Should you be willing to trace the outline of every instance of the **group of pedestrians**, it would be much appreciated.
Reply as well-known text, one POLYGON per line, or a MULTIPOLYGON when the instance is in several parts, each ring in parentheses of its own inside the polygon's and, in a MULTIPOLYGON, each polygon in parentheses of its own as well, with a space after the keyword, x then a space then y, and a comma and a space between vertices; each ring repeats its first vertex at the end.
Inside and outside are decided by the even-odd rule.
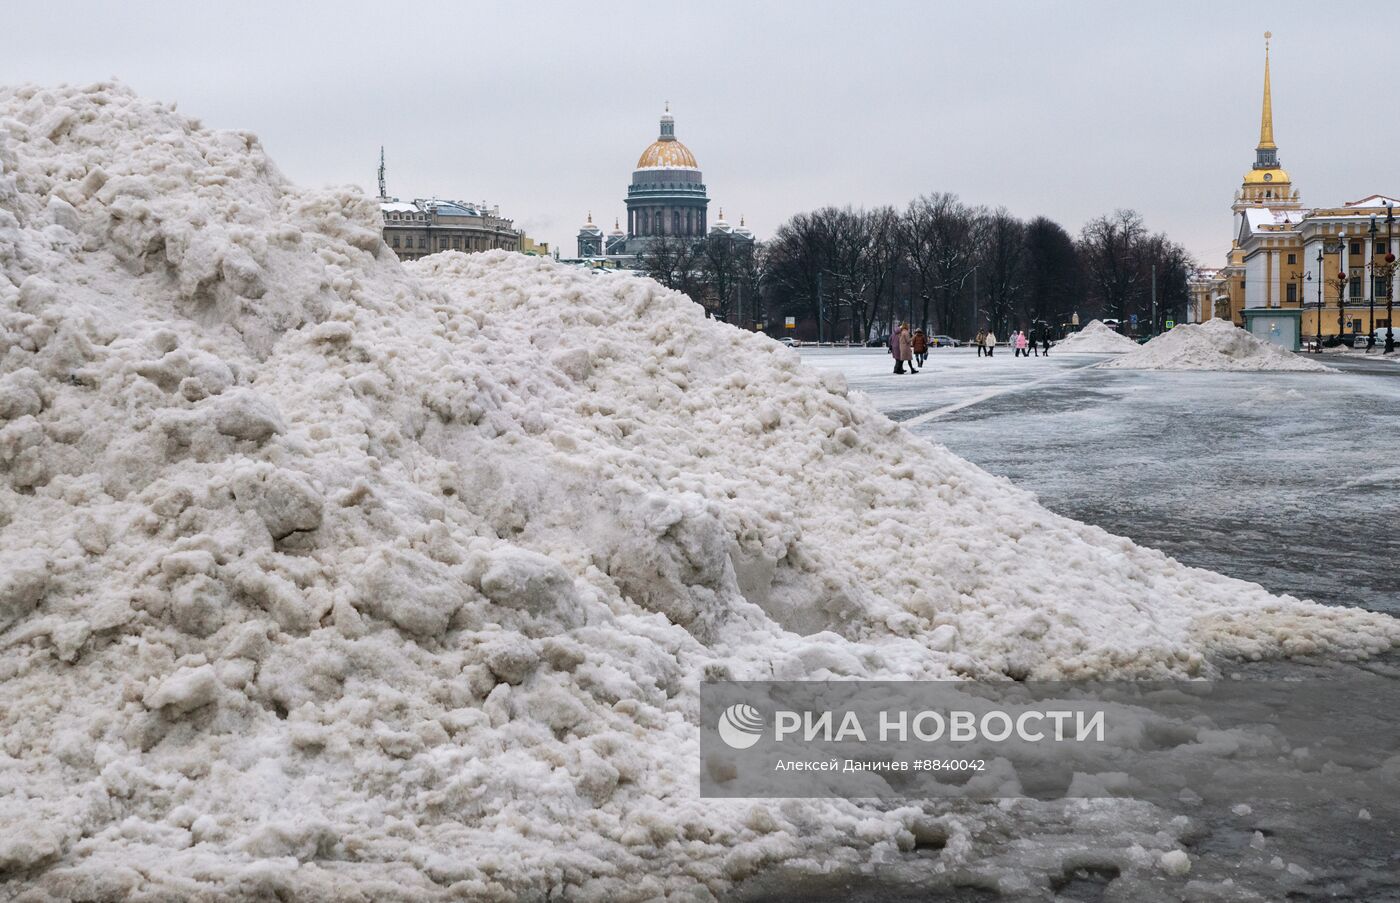
MULTIPOLYGON (((900 323, 889 337, 888 349, 894 360, 894 374, 918 373, 926 362, 929 344, 928 338, 923 329, 917 329, 911 332, 907 323, 900 323)), ((1032 336, 1023 330, 1016 330, 1009 341, 1015 356, 1049 355, 1051 345, 1048 331, 1043 331, 1037 336, 1032 336)), ((978 356, 992 357, 998 343, 998 338, 991 328, 978 331, 973 343, 976 347, 978 356)))
MULTIPOLYGON (((1011 337, 1009 344, 1016 356, 1048 355, 1050 350, 1050 341, 1048 332, 1042 331, 1038 339, 1021 330, 1017 330, 1011 337)), ((994 332, 989 328, 978 332, 974 340, 979 357, 984 355, 992 357, 999 340, 994 332)))
POLYGON ((889 349, 895 361, 894 374, 919 373, 918 367, 922 367, 927 359, 928 345, 927 334, 921 329, 914 330, 912 335, 907 323, 901 323, 898 328, 892 332, 889 342, 889 349), (907 362, 908 370, 904 370, 907 362))

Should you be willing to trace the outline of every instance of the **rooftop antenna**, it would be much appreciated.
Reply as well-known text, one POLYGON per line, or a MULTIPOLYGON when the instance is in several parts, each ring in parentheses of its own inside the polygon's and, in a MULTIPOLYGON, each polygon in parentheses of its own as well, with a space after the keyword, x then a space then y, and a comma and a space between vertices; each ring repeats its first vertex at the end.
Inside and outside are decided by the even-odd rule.
POLYGON ((379 195, 380 199, 387 199, 384 147, 381 146, 379 159, 378 174, 378 181, 379 195))

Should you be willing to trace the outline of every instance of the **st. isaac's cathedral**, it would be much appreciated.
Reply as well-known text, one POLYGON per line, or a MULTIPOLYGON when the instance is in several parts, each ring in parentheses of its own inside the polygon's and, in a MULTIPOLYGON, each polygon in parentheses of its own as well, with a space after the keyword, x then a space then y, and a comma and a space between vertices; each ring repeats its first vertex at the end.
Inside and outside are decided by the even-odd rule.
POLYGON ((668 105, 660 121, 659 136, 642 153, 633 172, 626 199, 626 230, 618 218, 613 229, 605 233, 594 221, 591 213, 577 235, 578 257, 586 259, 605 259, 616 266, 630 267, 650 244, 662 237, 696 241, 710 234, 726 234, 740 241, 754 242, 753 233, 742 224, 734 228, 724 220, 722 208, 718 220, 711 225, 708 219, 709 196, 696 157, 675 135, 674 119, 668 105))

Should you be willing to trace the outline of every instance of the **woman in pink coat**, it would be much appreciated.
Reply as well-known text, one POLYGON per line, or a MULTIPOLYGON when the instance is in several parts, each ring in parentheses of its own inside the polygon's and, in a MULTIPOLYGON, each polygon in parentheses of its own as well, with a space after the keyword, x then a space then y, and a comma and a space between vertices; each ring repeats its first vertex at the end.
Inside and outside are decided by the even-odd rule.
POLYGON ((1023 330, 1018 330, 1015 334, 1014 338, 1015 348, 1015 356, 1029 356, 1028 349, 1028 338, 1023 330))
POLYGON ((909 368, 908 373, 917 373, 912 360, 912 340, 907 324, 900 324, 897 330, 892 334, 890 342, 890 350, 895 359, 894 374, 906 374, 904 366, 907 361, 909 368))

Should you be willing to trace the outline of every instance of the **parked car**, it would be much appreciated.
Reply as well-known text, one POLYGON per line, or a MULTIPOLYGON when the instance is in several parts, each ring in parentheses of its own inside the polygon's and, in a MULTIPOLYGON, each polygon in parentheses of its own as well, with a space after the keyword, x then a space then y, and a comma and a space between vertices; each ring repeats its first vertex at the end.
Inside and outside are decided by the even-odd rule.
POLYGON ((883 347, 887 347, 889 344, 890 338, 889 334, 881 337, 875 338, 870 340, 866 343, 866 347, 876 348, 883 347))
POLYGON ((797 343, 791 337, 783 336, 778 341, 783 344, 789 347, 795 347, 797 343))
POLYGON ((959 347, 961 343, 955 339, 949 336, 940 334, 928 336, 929 344, 934 347, 959 347))
MULTIPOLYGON (((1350 337, 1350 345, 1353 349, 1360 350, 1367 349, 1369 335, 1357 333, 1350 337)), ((1383 342, 1383 338, 1380 340, 1383 342)))

